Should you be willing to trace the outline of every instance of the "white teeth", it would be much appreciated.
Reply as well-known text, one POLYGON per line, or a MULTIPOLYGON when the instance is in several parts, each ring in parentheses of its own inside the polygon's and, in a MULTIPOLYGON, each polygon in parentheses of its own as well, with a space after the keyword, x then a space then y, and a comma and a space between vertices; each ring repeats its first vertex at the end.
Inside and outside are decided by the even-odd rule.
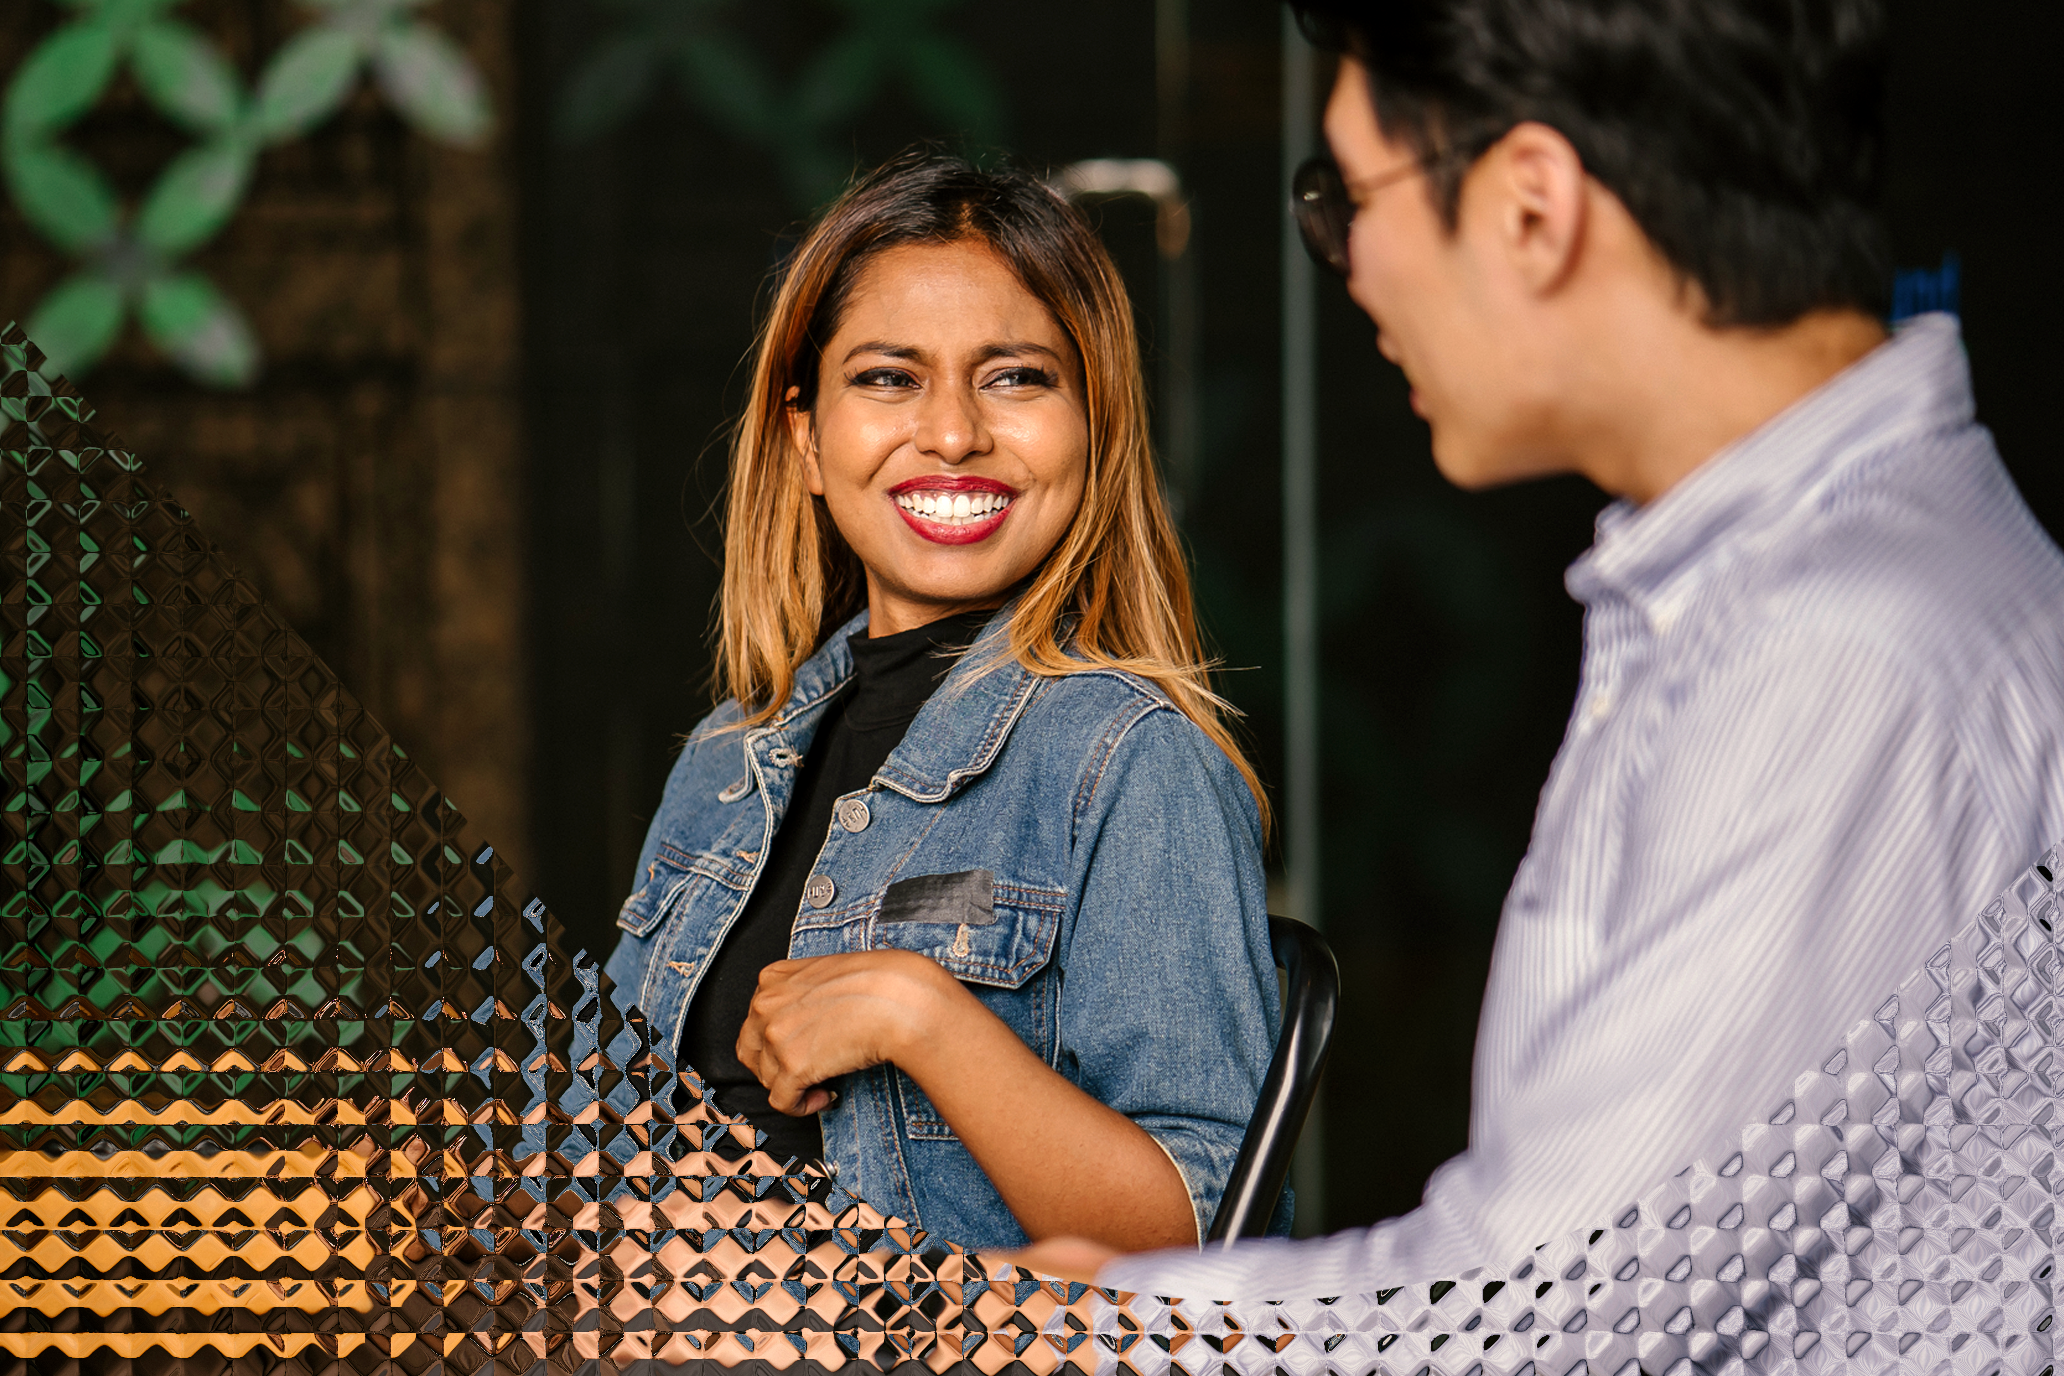
POLYGON ((957 525, 985 518, 1009 507, 1014 498, 1000 493, 961 493, 920 492, 900 495, 894 500, 903 509, 943 524, 957 525))

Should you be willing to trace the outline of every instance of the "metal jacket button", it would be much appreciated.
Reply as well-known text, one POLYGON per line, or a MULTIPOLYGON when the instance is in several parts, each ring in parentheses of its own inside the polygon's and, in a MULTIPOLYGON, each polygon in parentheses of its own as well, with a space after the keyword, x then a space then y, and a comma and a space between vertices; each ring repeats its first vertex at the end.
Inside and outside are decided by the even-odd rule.
POLYGON ((827 907, 835 898, 836 886, 828 875, 818 874, 812 876, 805 885, 804 893, 806 900, 812 908, 819 909, 827 907))
POLYGON ((870 824, 871 816, 867 803, 859 798, 851 798, 839 803, 837 811, 838 819, 843 828, 850 833, 860 833, 870 824))

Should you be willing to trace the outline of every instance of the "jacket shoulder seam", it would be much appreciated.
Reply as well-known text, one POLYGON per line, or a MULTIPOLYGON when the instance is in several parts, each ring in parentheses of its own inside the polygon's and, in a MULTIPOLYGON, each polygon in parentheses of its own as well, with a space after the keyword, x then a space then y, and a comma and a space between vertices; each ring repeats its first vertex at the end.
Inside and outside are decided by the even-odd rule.
POLYGON ((1126 691, 1130 697, 1143 699, 1157 706, 1172 708, 1176 705, 1150 681, 1122 669, 1100 666, 1095 666, 1060 674, 1043 674, 1037 675, 1051 687, 1073 680, 1099 679, 1114 683, 1126 691))
POLYGON ((1073 809, 1073 820, 1078 823, 1100 789, 1102 780, 1122 741, 1139 722, 1160 711, 1176 711, 1173 705, 1163 700, 1142 695, 1140 700, 1131 705, 1131 710, 1121 710, 1109 719, 1091 751, 1079 782, 1073 809))

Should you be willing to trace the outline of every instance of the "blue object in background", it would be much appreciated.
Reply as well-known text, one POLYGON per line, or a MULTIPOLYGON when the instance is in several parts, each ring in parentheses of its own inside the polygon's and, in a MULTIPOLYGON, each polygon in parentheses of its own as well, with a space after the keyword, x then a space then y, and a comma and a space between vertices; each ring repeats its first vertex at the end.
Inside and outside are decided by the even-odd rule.
POLYGON ((1926 312, 1939 311, 1958 316, 1961 279, 1961 257, 1955 250, 1945 251, 1939 268, 1898 269, 1895 274, 1891 321, 1895 323, 1926 312))

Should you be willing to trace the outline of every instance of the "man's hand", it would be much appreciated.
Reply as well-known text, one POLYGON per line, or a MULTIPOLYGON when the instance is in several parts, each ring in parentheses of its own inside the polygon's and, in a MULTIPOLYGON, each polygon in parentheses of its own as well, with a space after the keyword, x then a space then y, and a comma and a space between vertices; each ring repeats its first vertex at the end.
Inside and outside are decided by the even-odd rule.
POLYGON ((976 1002, 943 968, 927 957, 908 951, 882 950, 778 961, 764 968, 735 1049, 742 1064, 767 1088, 773 1108, 800 1117, 825 1110, 837 1096, 823 1084, 836 1076, 886 1062, 904 1062, 912 1050, 932 1042, 951 1017, 968 1012, 957 1005, 976 1002))
POLYGON ((1116 1249, 1095 1241, 1073 1236, 1053 1238, 1033 1243, 1017 1252, 993 1255, 984 1253, 984 1260, 1006 1262, 1030 1271, 1067 1280, 1094 1284, 1098 1269, 1121 1253, 1116 1249))

